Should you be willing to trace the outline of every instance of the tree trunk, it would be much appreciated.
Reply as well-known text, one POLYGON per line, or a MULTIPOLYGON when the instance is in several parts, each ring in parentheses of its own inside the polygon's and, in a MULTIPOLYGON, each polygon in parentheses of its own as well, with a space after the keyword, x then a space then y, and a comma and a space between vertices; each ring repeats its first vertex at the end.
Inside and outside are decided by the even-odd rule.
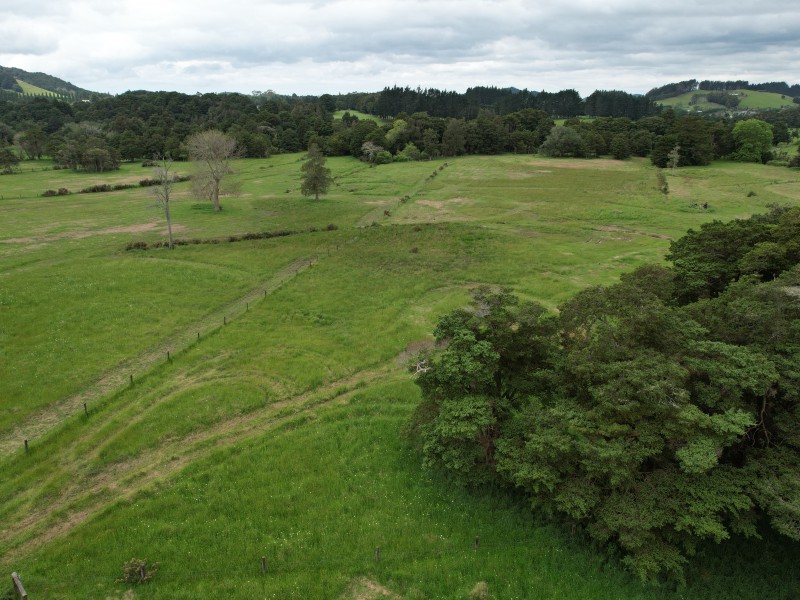
POLYGON ((220 179, 214 179, 212 194, 213 204, 214 202, 214 208, 215 212, 221 211, 221 206, 219 201, 220 183, 220 179))
POLYGON ((170 250, 174 249, 173 238, 171 226, 171 221, 169 203, 168 198, 165 204, 165 214, 168 228, 169 248, 170 250))

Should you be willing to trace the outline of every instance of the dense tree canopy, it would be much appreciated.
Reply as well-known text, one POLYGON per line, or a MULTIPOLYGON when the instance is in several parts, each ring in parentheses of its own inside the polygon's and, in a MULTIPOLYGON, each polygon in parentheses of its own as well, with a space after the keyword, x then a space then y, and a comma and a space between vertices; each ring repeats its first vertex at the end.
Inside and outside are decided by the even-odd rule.
POLYGON ((772 126, 760 119, 749 119, 738 122, 733 128, 732 134, 737 147, 733 155, 733 159, 744 162, 765 162, 769 159, 773 141, 772 126))
POLYGON ((427 467, 444 469, 463 484, 503 484, 523 489, 535 509, 559 515, 580 526, 591 537, 620 547, 626 563, 644 579, 667 573, 678 575, 699 539, 722 541, 734 534, 755 535, 761 520, 792 540, 800 540, 800 408, 800 265, 800 209, 778 210, 753 220, 714 224, 673 244, 674 269, 648 265, 624 276, 617 286, 589 288, 561 307, 557 317, 537 304, 522 302, 506 291, 483 288, 475 292, 473 308, 454 311, 440 320, 434 335, 442 348, 416 363, 424 400, 414 417, 427 467), (707 267, 692 265, 704 255, 714 255, 707 267), (722 248, 729 256, 715 258, 722 248))
MULTIPOLYGON (((273 92, 255 92, 250 96, 239 94, 190 94, 138 91, 73 103, 54 98, 30 97, 11 102, 0 100, 0 139, 16 140, 18 155, 57 158, 74 128, 91 124, 100 149, 115 161, 131 161, 161 155, 180 161, 188 158, 186 142, 190 136, 213 128, 234 138, 241 157, 264 157, 276 153, 301 151, 315 142, 325 155, 361 156, 364 142, 371 142, 387 151, 389 159, 428 158, 466 154, 535 153, 549 135, 556 117, 566 117, 564 125, 577 131, 583 142, 580 157, 646 155, 658 166, 665 166, 670 151, 680 146, 679 166, 704 165, 717 158, 732 157, 738 148, 732 132, 738 121, 754 116, 707 118, 656 107, 650 97, 598 90, 585 99, 572 89, 554 93, 482 87, 471 88, 464 93, 392 87, 377 93, 312 96, 282 96, 273 92), (387 122, 359 118, 353 112, 335 120, 333 111, 345 108, 387 115, 387 122), (590 120, 577 118, 586 112, 596 116, 590 120)), ((790 141, 792 128, 800 126, 800 106, 758 114, 757 118, 773 126, 773 143, 790 141)), ((759 160, 772 158, 765 152, 759 160)))

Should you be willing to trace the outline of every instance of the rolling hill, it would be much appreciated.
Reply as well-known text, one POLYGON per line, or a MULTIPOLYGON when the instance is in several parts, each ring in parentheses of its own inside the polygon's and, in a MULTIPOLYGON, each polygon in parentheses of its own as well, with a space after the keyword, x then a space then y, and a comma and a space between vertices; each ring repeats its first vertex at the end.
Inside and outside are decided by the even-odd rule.
POLYGON ((716 111, 776 109, 793 105, 793 98, 776 93, 750 90, 746 89, 739 89, 728 92, 738 97, 741 102, 734 108, 728 108, 724 105, 708 101, 708 96, 714 91, 698 90, 688 92, 658 101, 658 103, 668 107, 685 109, 691 112, 712 112, 716 111))
POLYGON ((84 89, 62 79, 40 72, 30 72, 17 68, 0 66, 0 91, 11 92, 18 94, 50 96, 62 96, 74 99, 86 98, 96 95, 96 92, 84 89))

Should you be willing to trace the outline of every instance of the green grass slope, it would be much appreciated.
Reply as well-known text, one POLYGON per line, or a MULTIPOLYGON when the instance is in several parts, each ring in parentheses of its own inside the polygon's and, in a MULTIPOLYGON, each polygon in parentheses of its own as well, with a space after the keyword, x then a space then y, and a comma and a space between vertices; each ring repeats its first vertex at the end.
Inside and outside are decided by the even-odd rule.
MULTIPOLYGON (((509 285, 522 295, 554 306, 588 285, 608 283, 642 262, 661 260, 670 239, 707 220, 746 216, 774 202, 800 204, 800 174, 786 169, 729 163, 668 173, 670 195, 660 194, 654 170, 646 161, 561 160, 524 156, 476 157, 369 167, 351 158, 329 159, 336 183, 319 203, 299 195, 300 154, 237 162, 242 193, 224 199, 220 215, 179 184, 172 209, 179 238, 218 238, 220 243, 126 252, 128 242, 164 240, 164 222, 144 189, 42 199, 44 189, 133 181, 149 176, 149 170, 128 164, 119 172, 95 175, 29 170, 0 180, 0 471, 0 569, 20 572, 32 598, 122 597, 129 587, 115 581, 131 556, 162 563, 153 581, 134 590, 139 598, 355 598, 384 593, 411 598, 466 598, 482 582, 496 598, 675 598, 674 589, 644 587, 580 538, 538 521, 512 495, 458 491, 425 471, 403 433, 419 397, 404 364, 416 349, 428 344, 437 317, 467 302, 470 287, 482 283, 509 285), (284 238, 230 243, 229 235, 278 229, 298 232, 284 238), (260 575, 261 556, 267 557, 267 575, 260 575)), ((798 584, 792 570, 799 553, 783 544, 755 544, 703 550, 680 596, 760 598, 767 585, 781 598, 798 584), (759 573, 746 568, 751 552, 763 557, 759 573)))
POLYGON ((735 109, 727 109, 722 105, 706 101, 705 97, 710 93, 706 91, 699 91, 689 92, 659 101, 662 105, 675 108, 681 108, 692 111, 738 110, 776 109, 794 105, 791 97, 775 93, 749 90, 735 90, 730 93, 739 95, 741 102, 735 109), (694 97, 699 95, 702 99, 694 104, 691 103, 694 97))
POLYGON ((341 119, 345 113, 349 113, 350 115, 356 117, 360 120, 371 120, 376 122, 379 124, 384 124, 388 122, 388 120, 380 118, 380 117, 373 115, 354 110, 338 110, 340 111, 335 111, 333 115, 334 119, 341 119))
POLYGON ((24 94, 30 95, 45 96, 56 97, 60 95, 51 91, 28 83, 22 80, 16 79, 17 83, 22 89, 24 94))

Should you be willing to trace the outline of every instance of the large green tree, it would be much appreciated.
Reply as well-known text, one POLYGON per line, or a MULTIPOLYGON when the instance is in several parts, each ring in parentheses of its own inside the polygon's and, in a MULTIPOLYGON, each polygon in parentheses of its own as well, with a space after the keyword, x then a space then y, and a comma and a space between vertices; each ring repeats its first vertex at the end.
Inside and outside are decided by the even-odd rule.
POLYGON ((738 122, 734 127, 732 133, 735 142, 736 148, 732 156, 735 160, 745 162, 766 162, 769 158, 773 140, 772 125, 758 119, 748 119, 738 122))
POLYGON ((567 518, 595 539, 621 548, 625 562, 644 579, 671 572, 678 577, 699 540, 724 541, 734 534, 757 535, 759 521, 791 539, 800 540, 800 349, 800 209, 778 211, 749 223, 714 224, 673 247, 676 269, 648 265, 624 276, 618 285, 587 289, 562 306, 557 317, 536 304, 522 303, 507 291, 478 289, 472 308, 458 310, 442 318, 434 333, 441 349, 419 359, 416 368, 424 399, 414 418, 426 466, 443 469, 463 483, 512 485, 524 491, 535 509, 567 518), (713 254, 727 245, 736 246, 719 261, 700 262, 704 253, 713 254), (769 266, 768 278, 752 267, 769 266))

